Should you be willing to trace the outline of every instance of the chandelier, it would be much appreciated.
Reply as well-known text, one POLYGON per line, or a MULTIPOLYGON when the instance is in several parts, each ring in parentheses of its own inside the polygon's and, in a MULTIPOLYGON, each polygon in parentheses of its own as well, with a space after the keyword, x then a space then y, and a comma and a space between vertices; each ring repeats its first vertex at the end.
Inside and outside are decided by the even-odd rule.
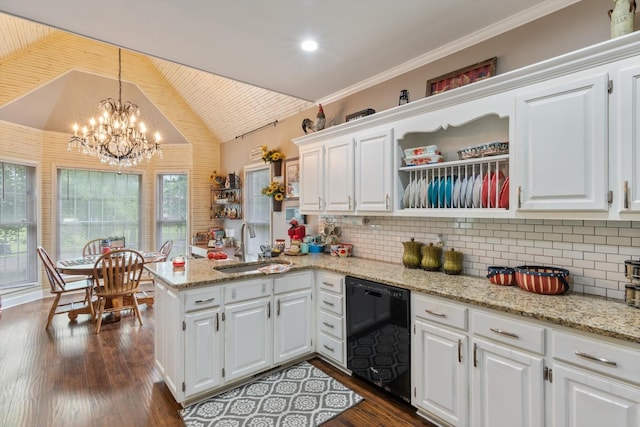
POLYGON ((97 121, 92 117, 89 122, 88 126, 83 126, 81 131, 77 123, 73 125, 73 134, 69 141, 67 151, 71 151, 75 147, 84 154, 98 157, 102 163, 107 163, 118 168, 135 166, 144 159, 148 161, 156 154, 162 159, 162 151, 160 147, 160 135, 156 131, 153 144, 147 140, 146 134, 147 130, 143 122, 138 120, 140 115, 139 107, 129 101, 122 103, 121 60, 121 49, 118 49, 119 69, 118 74, 119 92, 117 101, 111 98, 99 102, 99 111, 100 115, 97 121))

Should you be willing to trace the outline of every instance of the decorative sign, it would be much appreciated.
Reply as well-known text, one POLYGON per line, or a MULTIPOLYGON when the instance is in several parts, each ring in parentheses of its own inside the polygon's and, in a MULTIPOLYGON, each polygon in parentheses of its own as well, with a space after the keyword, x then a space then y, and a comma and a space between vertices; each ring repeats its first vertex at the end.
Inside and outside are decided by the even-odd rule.
POLYGON ((250 161, 255 162, 261 160, 262 160, 262 154, 263 154, 261 145, 251 150, 249 157, 250 161))

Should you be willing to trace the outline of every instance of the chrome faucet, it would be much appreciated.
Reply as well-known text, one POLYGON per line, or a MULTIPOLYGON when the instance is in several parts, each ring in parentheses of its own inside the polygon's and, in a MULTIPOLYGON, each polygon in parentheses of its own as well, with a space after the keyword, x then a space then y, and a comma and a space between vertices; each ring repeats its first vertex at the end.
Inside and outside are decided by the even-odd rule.
POLYGON ((243 262, 247 261, 246 260, 246 246, 245 227, 249 228, 248 229, 250 238, 256 238, 255 231, 251 225, 247 222, 243 222, 241 228, 240 236, 241 240, 238 248, 233 255, 237 257, 243 262))

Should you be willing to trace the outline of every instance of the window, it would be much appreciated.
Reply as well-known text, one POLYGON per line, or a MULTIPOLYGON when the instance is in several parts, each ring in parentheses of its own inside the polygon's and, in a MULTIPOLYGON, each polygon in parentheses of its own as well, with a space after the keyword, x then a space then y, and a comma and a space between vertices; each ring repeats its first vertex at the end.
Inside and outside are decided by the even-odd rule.
POLYGON ((156 232, 158 247, 164 242, 168 240, 173 240, 174 244, 170 258, 173 253, 178 254, 185 254, 189 253, 187 249, 187 219, 188 205, 187 174, 160 174, 158 177, 158 203, 156 223, 156 232))
POLYGON ((37 235, 36 220, 36 196, 35 167, 9 163, 0 162, 0 289, 18 287, 37 283, 36 248, 37 235))
POLYGON ((126 246, 139 250, 142 233, 141 206, 142 195, 141 176, 136 174, 67 169, 58 169, 58 258, 73 258, 81 254, 84 244, 89 240, 102 237, 124 237, 126 246))
POLYGON ((270 198, 262 193, 262 188, 268 187, 270 178, 270 166, 262 166, 254 168, 247 167, 245 170, 245 186, 244 190, 245 204, 245 219, 254 229, 256 237, 251 239, 247 230, 246 244, 247 242, 246 254, 257 255, 260 251, 259 246, 270 242, 271 238, 271 203, 270 198))

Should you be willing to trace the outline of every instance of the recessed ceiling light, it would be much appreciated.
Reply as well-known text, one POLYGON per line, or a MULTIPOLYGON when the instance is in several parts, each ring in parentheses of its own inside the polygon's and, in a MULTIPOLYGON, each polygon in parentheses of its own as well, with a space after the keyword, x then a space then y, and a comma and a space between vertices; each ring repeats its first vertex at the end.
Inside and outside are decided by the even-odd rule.
POLYGON ((309 39, 302 42, 301 47, 304 51, 311 52, 317 50, 318 46, 318 43, 314 40, 309 39))

